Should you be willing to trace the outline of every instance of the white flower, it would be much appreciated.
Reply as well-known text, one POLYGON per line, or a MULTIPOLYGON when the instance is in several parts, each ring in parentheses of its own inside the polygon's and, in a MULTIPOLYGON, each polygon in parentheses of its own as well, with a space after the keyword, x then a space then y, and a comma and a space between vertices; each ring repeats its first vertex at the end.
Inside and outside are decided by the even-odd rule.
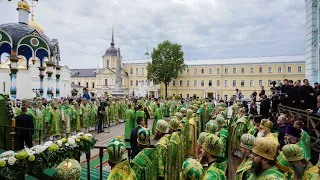
POLYGON ((91 134, 87 133, 85 134, 83 134, 89 137, 93 137, 91 134))
POLYGON ((1 154, 0 153, 0 158, 5 157, 11 156, 14 155, 14 151, 10 151, 12 150, 8 151, 7 151, 1 154))
POLYGON ((77 136, 78 137, 84 135, 84 133, 80 132, 82 133, 78 133, 77 136))
POLYGON ((48 141, 44 143, 45 146, 49 146, 54 143, 52 141, 48 141))
POLYGON ((56 142, 58 146, 62 146, 62 140, 57 140, 57 142, 56 142))
POLYGON ((71 138, 76 139, 78 137, 74 135, 72 136, 71 137, 71 138))
POLYGON ((68 138, 67 141, 68 144, 73 145, 75 144, 75 139, 72 138, 68 138))
POLYGON ((30 156, 35 154, 35 151, 32 150, 28 148, 25 149, 25 150, 28 154, 30 156))
POLYGON ((10 165, 14 165, 17 159, 13 156, 12 156, 8 158, 8 164, 10 165))
POLYGON ((69 146, 69 144, 67 143, 65 143, 65 146, 69 146))
POLYGON ((30 149, 36 153, 34 154, 39 154, 45 151, 45 150, 50 146, 46 145, 41 146, 43 145, 37 145, 33 147, 30 149))

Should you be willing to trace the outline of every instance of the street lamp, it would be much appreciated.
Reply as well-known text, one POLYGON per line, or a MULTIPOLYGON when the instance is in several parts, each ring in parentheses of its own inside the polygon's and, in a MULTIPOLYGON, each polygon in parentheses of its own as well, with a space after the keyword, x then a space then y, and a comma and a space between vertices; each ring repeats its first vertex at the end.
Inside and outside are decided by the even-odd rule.
POLYGON ((32 89, 33 93, 36 93, 36 96, 37 98, 40 91, 40 89, 34 88, 32 89))

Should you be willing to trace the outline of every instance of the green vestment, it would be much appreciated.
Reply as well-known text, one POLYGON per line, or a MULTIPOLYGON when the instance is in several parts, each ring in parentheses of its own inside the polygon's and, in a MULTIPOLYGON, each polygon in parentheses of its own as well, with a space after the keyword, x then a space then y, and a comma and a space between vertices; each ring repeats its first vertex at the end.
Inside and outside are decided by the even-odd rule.
POLYGON ((205 173, 203 179, 204 180, 226 180, 226 178, 223 171, 217 168, 216 168, 214 163, 212 163, 208 168, 205 173))
POLYGON ((131 109, 127 109, 125 112, 125 120, 126 118, 125 125, 125 139, 130 139, 131 131, 134 128, 138 126, 134 126, 137 124, 135 120, 134 111, 131 109))
POLYGON ((271 166, 271 167, 261 173, 262 174, 256 175, 252 173, 253 174, 251 174, 248 180, 277 180, 285 179, 285 175, 279 171, 277 167, 273 166, 271 166))
POLYGON ((252 163, 252 159, 249 155, 249 157, 245 157, 242 162, 238 167, 236 173, 235 180, 245 180, 249 178, 251 174, 250 167, 251 169, 252 163))
POLYGON ((109 175, 107 180, 136 180, 136 176, 130 165, 128 160, 125 160, 115 165, 112 169, 109 175))
POLYGON ((306 160, 310 160, 311 156, 310 141, 310 136, 307 132, 303 131, 302 131, 300 140, 299 141, 297 145, 302 149, 302 151, 303 155, 306 160))
POLYGON ((156 148, 145 148, 137 154, 130 164, 132 164, 132 168, 136 175, 136 178, 139 180, 153 180, 157 179, 158 175, 158 163, 156 155, 156 148))
MULTIPOLYGON (((41 110, 39 109, 34 109, 34 129, 41 130, 43 130, 44 118, 43 120, 43 115, 41 110)), ((43 139, 43 131, 42 132, 39 138, 39 131, 34 131, 33 138, 33 140, 36 140, 43 139)))
POLYGON ((90 117, 90 110, 88 105, 81 104, 80 107, 80 115, 82 116, 81 127, 82 128, 87 128, 89 127, 90 117))
POLYGON ((156 127, 157 121, 163 118, 162 116, 162 112, 161 108, 157 108, 155 111, 154 115, 154 119, 152 129, 152 134, 154 135, 156 131, 156 127))
POLYGON ((170 144, 169 148, 171 148, 167 151, 171 152, 172 156, 168 156, 170 157, 169 163, 169 174, 170 172, 169 178, 170 176, 172 180, 178 180, 179 178, 179 174, 181 170, 182 164, 182 152, 181 154, 182 149, 180 135, 182 133, 178 132, 173 132, 170 139, 170 144))
POLYGON ((50 126, 47 130, 47 135, 50 136, 58 136, 60 135, 60 131, 61 127, 60 128, 61 122, 61 115, 59 110, 58 109, 50 108, 51 109, 47 112, 45 122, 49 124, 50 126))
POLYGON ((80 111, 81 111, 79 107, 78 108, 72 107, 72 114, 71 129, 72 131, 76 131, 77 132, 81 130, 81 118, 80 111))
POLYGON ((167 151, 169 150, 171 134, 167 134, 162 137, 161 137, 156 146, 157 155, 158 165, 158 176, 164 178, 164 180, 170 180, 172 179, 168 176, 170 175, 169 170, 170 172, 169 165, 169 160, 172 156, 171 152, 167 151))

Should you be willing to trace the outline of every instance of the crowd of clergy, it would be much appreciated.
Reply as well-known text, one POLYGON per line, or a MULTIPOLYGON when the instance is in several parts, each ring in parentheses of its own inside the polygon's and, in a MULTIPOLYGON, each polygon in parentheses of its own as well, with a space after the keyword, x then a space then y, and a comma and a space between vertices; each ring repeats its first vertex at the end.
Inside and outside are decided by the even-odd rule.
POLYGON ((258 179, 288 179, 319 180, 320 163, 313 165, 310 161, 311 156, 310 143, 310 138, 302 117, 291 117, 286 113, 278 112, 276 118, 268 119, 260 115, 252 115, 249 110, 240 103, 233 103, 231 114, 227 113, 229 109, 224 101, 214 103, 206 99, 195 99, 187 102, 174 100, 143 99, 136 101, 127 99, 89 100, 85 99, 79 100, 51 100, 47 103, 45 99, 38 99, 18 101, 14 104, 16 116, 22 113, 20 106, 28 107, 27 113, 33 117, 34 123, 34 129, 44 129, 43 133, 33 133, 33 140, 54 140, 64 137, 73 135, 78 132, 103 131, 104 127, 122 122, 125 123, 124 139, 120 136, 113 139, 107 144, 108 162, 111 167, 111 171, 108 179, 149 180, 157 179, 172 180, 192 180, 249 179, 253 180, 258 179), (129 141, 131 145, 131 153, 128 159, 124 158, 127 147, 125 141, 129 141), (153 123, 148 123, 148 119, 153 119, 153 123))

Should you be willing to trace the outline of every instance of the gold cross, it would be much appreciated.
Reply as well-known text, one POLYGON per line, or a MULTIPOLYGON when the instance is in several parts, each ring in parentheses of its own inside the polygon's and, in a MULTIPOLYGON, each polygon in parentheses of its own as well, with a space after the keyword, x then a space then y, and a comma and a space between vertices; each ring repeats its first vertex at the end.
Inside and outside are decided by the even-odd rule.
POLYGON ((31 8, 31 12, 33 15, 34 11, 34 7, 36 7, 34 3, 34 0, 32 0, 32 5, 30 6, 31 8))

